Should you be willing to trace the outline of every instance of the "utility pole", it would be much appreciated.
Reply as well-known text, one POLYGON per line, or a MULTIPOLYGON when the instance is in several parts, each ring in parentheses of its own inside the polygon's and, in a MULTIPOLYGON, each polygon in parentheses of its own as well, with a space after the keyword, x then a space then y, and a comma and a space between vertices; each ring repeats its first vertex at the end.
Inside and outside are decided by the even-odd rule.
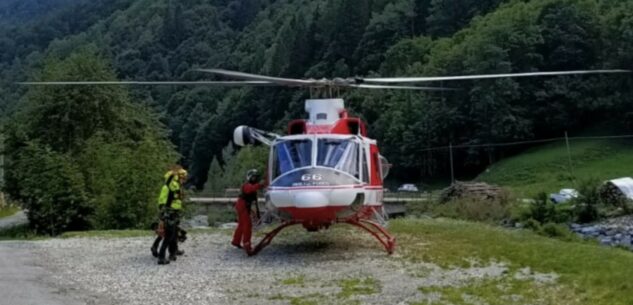
POLYGON ((451 179, 451 185, 453 185, 455 180, 454 175, 453 155, 453 153, 452 142, 450 143, 449 144, 449 151, 450 161, 451 179))
MULTIPOLYGON (((3 134, 0 134, 0 186, 3 190, 4 187, 5 169, 5 161, 4 138, 3 134)), ((0 191, 0 207, 2 207, 6 205, 5 196, 1 189, 0 191)))
POLYGON ((568 157, 569 169, 570 178, 573 184, 574 183, 575 185, 575 179, 573 171, 573 165, 571 156, 570 145, 567 131, 565 131, 564 136, 565 134, 565 139, 568 157))

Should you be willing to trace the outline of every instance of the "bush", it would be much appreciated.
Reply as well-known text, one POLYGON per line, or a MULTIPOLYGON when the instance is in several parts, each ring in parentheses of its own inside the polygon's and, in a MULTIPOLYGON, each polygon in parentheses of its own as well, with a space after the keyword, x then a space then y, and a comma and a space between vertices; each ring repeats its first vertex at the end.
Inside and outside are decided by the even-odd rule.
POLYGON ((0 229, 0 240, 24 239, 31 239, 36 237, 35 231, 26 224, 22 225, 13 226, 8 228, 0 229))
POLYGON ((94 211, 90 218, 93 229, 111 229, 146 228, 155 218, 157 214, 157 201, 158 193, 162 184, 164 171, 168 162, 161 146, 150 140, 143 140, 138 143, 131 143, 107 141, 104 137, 97 135, 87 141, 86 146, 79 160, 86 183, 86 190, 93 203, 94 211))
POLYGON ((533 230, 533 231, 537 232, 541 230, 541 226, 540 222, 531 218, 525 221, 524 228, 533 230))
POLYGON ((530 219, 538 222, 542 224, 550 221, 554 218, 556 218, 556 209, 553 203, 549 199, 546 193, 540 193, 535 197, 533 198, 532 202, 529 207, 528 211, 522 216, 522 219, 530 219))
POLYGON ((538 222, 539 224, 550 223, 563 223, 571 221, 574 217, 573 207, 570 203, 556 204, 551 202, 546 193, 540 193, 535 197, 534 197, 527 210, 522 213, 519 217, 521 221, 525 221, 530 220, 538 222))
POLYGON ((576 222, 582 223, 586 223, 594 221, 600 218, 600 215, 598 211, 598 206, 602 205, 601 194, 600 190, 602 183, 596 179, 587 179, 580 182, 578 187, 579 197, 571 201, 575 206, 576 222))
POLYGON ((563 240, 570 241, 578 239, 579 238, 564 225, 550 222, 535 230, 538 234, 549 237, 563 240))
POLYGON ((450 201, 444 204, 439 205, 433 210, 433 214, 437 216, 477 221, 497 223, 505 220, 510 217, 509 200, 508 196, 504 196, 496 199, 488 199, 472 198, 466 197, 450 201))
POLYGON ((24 206, 28 211, 27 215, 32 227, 37 233, 54 235, 67 230, 83 230, 89 228, 89 216, 92 211, 92 207, 85 191, 83 179, 77 166, 71 162, 69 156, 54 152, 36 142, 30 142, 13 161, 14 161, 8 172, 11 177, 20 181, 20 188, 18 193, 12 193, 13 197, 23 202, 24 206), (17 167, 20 171, 14 171, 17 167))

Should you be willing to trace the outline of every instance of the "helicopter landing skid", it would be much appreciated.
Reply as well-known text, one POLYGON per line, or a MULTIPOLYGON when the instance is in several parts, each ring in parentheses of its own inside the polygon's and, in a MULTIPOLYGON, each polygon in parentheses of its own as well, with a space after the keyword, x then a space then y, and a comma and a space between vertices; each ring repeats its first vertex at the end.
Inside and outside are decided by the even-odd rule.
POLYGON ((256 255, 259 252, 265 247, 270 244, 270 243, 275 236, 281 231, 285 228, 294 225, 299 224, 302 222, 294 221, 288 221, 290 222, 285 222, 283 223, 273 230, 265 235, 263 239, 254 247, 252 251, 246 253, 250 256, 256 255))
POLYGON ((360 228, 368 232, 372 235, 382 244, 389 255, 393 254, 396 245, 395 238, 388 233, 382 226, 374 222, 368 220, 358 219, 347 219, 343 222, 360 228))
MULTIPOLYGON (((388 254, 393 254, 395 247, 395 237, 391 236, 381 225, 371 221, 360 219, 346 219, 338 221, 341 223, 346 223, 360 228, 368 232, 376 238, 384 247, 388 254)), ((274 237, 285 228, 294 225, 303 223, 299 221, 290 221, 281 224, 276 228, 265 235, 263 239, 249 252, 246 253, 250 256, 256 255, 258 253, 264 248, 269 245, 274 237)))

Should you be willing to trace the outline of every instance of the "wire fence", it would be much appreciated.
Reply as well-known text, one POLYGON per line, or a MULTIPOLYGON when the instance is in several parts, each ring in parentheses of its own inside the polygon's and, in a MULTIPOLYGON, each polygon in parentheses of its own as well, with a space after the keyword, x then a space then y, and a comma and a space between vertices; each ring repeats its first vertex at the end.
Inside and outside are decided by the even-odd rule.
MULTIPOLYGON (((562 137, 507 142, 497 143, 465 144, 454 145, 450 143, 444 146, 429 147, 418 150, 420 152, 441 152, 448 155, 448 159, 450 171, 451 183, 455 182, 456 172, 456 160, 455 155, 467 151, 471 153, 475 150, 484 150, 487 152, 494 152, 498 153, 504 149, 512 151, 511 156, 522 152, 521 146, 529 148, 542 144, 564 143, 566 155, 566 160, 564 165, 566 173, 573 180, 575 180, 575 169, 578 164, 588 157, 574 150, 580 142, 595 141, 601 141, 606 144, 605 140, 620 140, 633 139, 633 134, 597 136, 581 136, 569 137, 566 131, 562 137)), ((605 148, 599 158, 606 159, 609 153, 605 148)), ((499 160, 490 160, 488 165, 491 165, 499 160)), ((602 147, 594 147, 594 149, 598 149, 602 147)))
POLYGON ((566 140, 570 141, 577 140, 589 140, 612 139, 622 139, 633 138, 633 135, 618 135, 614 136, 598 136, 576 137, 565 137, 567 136, 553 138, 519 141, 499 143, 471 144, 466 144, 454 145, 450 144, 445 146, 440 146, 434 147, 424 148, 420 150, 421 152, 453 149, 472 148, 487 148, 502 147, 522 145, 531 144, 540 144, 561 141, 566 140))

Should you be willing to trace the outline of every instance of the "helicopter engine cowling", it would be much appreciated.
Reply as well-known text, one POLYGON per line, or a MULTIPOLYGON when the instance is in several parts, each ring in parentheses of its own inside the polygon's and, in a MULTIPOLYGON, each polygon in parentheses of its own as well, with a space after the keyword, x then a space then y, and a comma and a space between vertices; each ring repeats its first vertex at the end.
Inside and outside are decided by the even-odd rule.
POLYGON ((250 144, 255 144, 256 142, 251 135, 250 128, 247 126, 242 125, 235 128, 233 135, 233 141, 236 145, 240 146, 244 146, 250 144))
POLYGON ((263 131, 258 129, 243 125, 236 127, 233 134, 233 141, 236 145, 240 146, 251 145, 256 145, 260 144, 271 145, 272 143, 279 135, 269 132, 263 131))

